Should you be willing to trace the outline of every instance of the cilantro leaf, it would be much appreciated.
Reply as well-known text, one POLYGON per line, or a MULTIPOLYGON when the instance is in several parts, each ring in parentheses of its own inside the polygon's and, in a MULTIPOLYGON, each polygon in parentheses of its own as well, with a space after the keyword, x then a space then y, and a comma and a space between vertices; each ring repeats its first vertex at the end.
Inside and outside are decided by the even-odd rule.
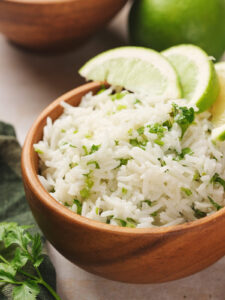
POLYGON ((216 203, 209 195, 208 198, 211 204, 215 207, 217 211, 221 209, 222 208, 224 208, 222 206, 217 203, 216 203))
POLYGON ((77 207, 77 214, 81 215, 82 209, 82 204, 78 199, 74 199, 73 201, 74 203, 77 207))
POLYGON ((31 280, 27 281, 26 281, 21 285, 14 287, 13 292, 13 299, 16 300, 35 300, 37 295, 39 294, 40 290, 38 285, 35 281, 31 280))
POLYGON ((173 103, 172 106, 172 110, 171 115, 174 119, 174 120, 180 127, 182 132, 181 137, 182 138, 184 134, 190 125, 191 124, 193 123, 195 117, 195 113, 193 107, 188 108, 186 107, 179 107, 177 104, 173 103))
POLYGON ((223 186, 225 192, 225 180, 220 177, 218 173, 215 173, 211 179, 210 182, 213 183, 218 183, 223 186))

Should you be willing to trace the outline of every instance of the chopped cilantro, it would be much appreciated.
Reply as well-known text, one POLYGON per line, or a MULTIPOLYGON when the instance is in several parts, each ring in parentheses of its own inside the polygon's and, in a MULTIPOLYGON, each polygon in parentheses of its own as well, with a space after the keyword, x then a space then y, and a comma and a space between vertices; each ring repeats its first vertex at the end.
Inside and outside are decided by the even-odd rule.
POLYGON ((154 142, 154 143, 160 145, 158 146, 163 146, 164 144, 164 142, 163 141, 159 139, 155 139, 154 142))
POLYGON ((178 161, 180 160, 183 160, 186 154, 187 156, 187 154, 191 155, 195 152, 191 152, 193 151, 188 147, 185 148, 183 148, 181 152, 181 154, 180 152, 177 156, 177 158, 173 159, 178 161))
POLYGON ((91 147, 91 149, 89 153, 90 154, 94 153, 94 152, 98 151, 101 146, 100 144, 98 145, 94 145, 94 143, 91 147))
POLYGON ((128 190, 126 188, 122 187, 122 194, 125 195, 126 195, 128 190))
POLYGON ((133 219, 128 217, 126 220, 127 222, 126 227, 133 228, 135 228, 137 224, 137 222, 133 219))
POLYGON ((118 105, 116 109, 118 110, 116 111, 120 111, 127 108, 127 106, 125 105, 118 105))
POLYGON ((142 127, 138 128, 137 131, 139 135, 142 135, 144 133, 144 129, 145 129, 143 125, 142 127))
POLYGON ((215 173, 212 178, 211 177, 210 183, 218 183, 223 186, 225 192, 225 180, 220 177, 218 173, 215 173))
POLYGON ((36 152, 39 154, 43 154, 44 152, 41 150, 36 148, 35 151, 36 152))
POLYGON ((93 133, 89 132, 85 135, 85 138, 91 138, 93 135, 93 133))
POLYGON ((86 146, 84 144, 82 147, 84 151, 85 154, 83 155, 88 155, 88 151, 86 146))
POLYGON ((162 167, 166 165, 166 163, 163 159, 159 158, 158 157, 159 163, 160 161, 161 167, 162 167))
POLYGON ((82 209, 82 204, 79 200, 75 199, 74 198, 73 202, 77 207, 77 214, 81 215, 82 209))
POLYGON ((73 133, 74 134, 78 133, 78 130, 74 130, 73 133))
POLYGON ((142 102, 138 99, 136 99, 134 103, 135 104, 142 104, 142 102))
POLYGON ((75 145, 70 144, 68 145, 72 148, 77 148, 75 145))
POLYGON ((149 132, 152 133, 157 134, 158 138, 160 138, 164 137, 164 133, 166 129, 166 128, 161 125, 162 124, 156 123, 152 125, 147 125, 148 129, 149 127, 149 132))
POLYGON ((95 210, 96 214, 97 215, 101 215, 101 214, 103 211, 103 209, 98 207, 97 206, 95 210))
POLYGON ((116 168, 118 168, 123 165, 127 165, 128 161, 132 158, 121 158, 119 159, 120 163, 116 168))
POLYGON ((185 193, 187 196, 191 196, 192 195, 192 191, 190 189, 183 187, 181 187, 181 191, 185 193))
POLYGON ((67 202, 66 203, 65 201, 64 206, 68 207, 72 206, 67 202))
POLYGON ((65 129, 61 129, 61 133, 65 133, 67 131, 65 129))
POLYGON ((191 207, 194 212, 194 216, 198 219, 199 219, 204 217, 208 214, 204 212, 199 210, 200 209, 195 208, 194 205, 193 203, 191 207))
POLYGON ((112 101, 119 100, 123 98, 127 93, 128 92, 125 92, 121 93, 116 93, 110 96, 112 101))
POLYGON ((89 197, 90 193, 90 189, 85 187, 86 188, 83 188, 80 192, 81 197, 85 198, 89 197))
POLYGON ((158 211, 156 211, 150 214, 151 216, 156 217, 158 215, 158 211))
POLYGON ((128 130, 128 134, 131 135, 132 135, 133 129, 131 128, 128 130))
POLYGON ((119 222, 119 223, 122 227, 126 227, 127 223, 125 220, 117 218, 114 219, 118 222, 119 222))
POLYGON ((147 143, 147 140, 140 141, 136 138, 134 139, 130 139, 129 142, 133 147, 139 147, 144 150, 145 150, 145 147, 147 143))
POLYGON ((98 95, 105 91, 106 89, 105 85, 101 85, 101 89, 95 94, 98 95))
POLYGON ((184 107, 179 107, 177 104, 173 103, 172 106, 172 110, 171 115, 174 119, 175 122, 180 126, 182 133, 181 137, 183 137, 184 134, 190 125, 192 123, 193 123, 195 116, 194 110, 191 106, 190 108, 184 107))
POLYGON ((50 193, 55 193, 55 188, 53 187, 50 191, 50 193))
POLYGON ((200 173, 196 170, 194 174, 193 179, 195 181, 199 181, 200 179, 200 173))
POLYGON ((169 131, 172 127, 173 125, 173 124, 172 120, 168 120, 164 122, 163 125, 163 126, 168 128, 169 131))
POLYGON ((100 167, 97 161, 90 161, 86 163, 88 164, 86 165, 94 164, 96 169, 100 169, 100 167))
POLYGON ((78 163, 75 162, 71 162, 69 165, 69 166, 71 169, 75 167, 76 166, 78 166, 78 163))
POLYGON ((111 216, 107 216, 106 223, 106 224, 110 224, 111 219, 115 216, 113 215, 109 215, 111 216))
POLYGON ((142 203, 146 203, 147 205, 151 207, 153 203, 152 201, 145 199, 147 200, 143 200, 142 203))
POLYGON ((217 211, 221 209, 223 207, 221 206, 217 203, 209 196, 208 197, 208 198, 211 204, 215 207, 217 211))
POLYGON ((118 140, 114 140, 116 146, 120 145, 119 144, 119 141, 118 140))

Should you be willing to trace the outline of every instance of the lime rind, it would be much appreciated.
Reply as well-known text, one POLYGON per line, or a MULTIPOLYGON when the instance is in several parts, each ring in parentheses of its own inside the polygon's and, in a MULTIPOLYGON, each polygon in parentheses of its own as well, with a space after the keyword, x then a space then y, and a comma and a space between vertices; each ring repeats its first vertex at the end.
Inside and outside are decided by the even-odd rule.
POLYGON ((213 129, 212 132, 211 139, 216 142, 217 141, 224 141, 225 139, 225 124, 223 125, 213 129))
POLYGON ((184 94, 183 96, 193 104, 194 104, 198 107, 200 112, 207 110, 216 101, 219 91, 219 84, 215 69, 213 63, 205 51, 200 48, 196 46, 187 44, 182 44, 184 45, 175 46, 168 49, 161 53, 166 56, 170 62, 174 66, 177 71, 183 90, 184 94), (186 76, 192 72, 192 76, 186 76), (177 57, 184 58, 178 60, 177 57), (194 64, 195 68, 192 68, 194 64), (192 80, 192 85, 190 81, 190 80, 192 80))
POLYGON ((153 50, 141 47, 120 47, 102 53, 87 62, 79 71, 80 75, 89 80, 105 81, 112 85, 116 85, 121 86, 130 91, 150 96, 157 99, 159 98, 164 100, 182 98, 182 93, 178 77, 176 72, 167 59, 157 52, 153 50))
POLYGON ((215 64, 215 67, 217 74, 219 82, 220 90, 219 95, 211 110, 212 114, 212 121, 215 127, 218 127, 225 124, 225 62, 222 62, 215 64))

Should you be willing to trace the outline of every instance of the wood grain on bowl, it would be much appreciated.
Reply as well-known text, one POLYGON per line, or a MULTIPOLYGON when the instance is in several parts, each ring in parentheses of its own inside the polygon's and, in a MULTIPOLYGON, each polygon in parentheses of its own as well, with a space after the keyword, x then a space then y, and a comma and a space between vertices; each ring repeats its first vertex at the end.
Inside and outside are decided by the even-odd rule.
POLYGON ((67 49, 80 44, 110 20, 122 7, 126 2, 126 0, 69 0, 2 0, 0 3, 0 32, 6 36, 10 40, 17 44, 30 49, 39 50, 52 50, 67 49))
POLYGON ((105 224, 80 216, 69 210, 54 199, 45 190, 38 179, 38 157, 33 148, 33 144, 38 142, 42 137, 43 128, 46 123, 46 119, 49 115, 53 120, 59 117, 63 110, 59 103, 63 100, 74 106, 78 105, 83 95, 90 91, 96 92, 100 87, 100 83, 89 83, 71 91, 55 101, 46 108, 35 122, 28 134, 23 148, 22 159, 22 173, 27 199, 37 222, 46 237, 61 254, 80 267, 88 271, 110 279, 133 283, 157 283, 177 279, 197 272, 213 263, 225 254, 225 208, 202 219, 189 223, 168 227, 139 229, 135 228, 126 228, 105 224))

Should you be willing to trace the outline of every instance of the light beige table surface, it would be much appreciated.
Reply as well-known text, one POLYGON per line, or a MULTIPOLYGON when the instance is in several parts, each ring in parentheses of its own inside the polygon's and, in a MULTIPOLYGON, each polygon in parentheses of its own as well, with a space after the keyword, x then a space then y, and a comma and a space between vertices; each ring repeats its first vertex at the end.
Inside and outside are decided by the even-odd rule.
MULTIPOLYGON (((108 28, 99 33, 81 48, 68 54, 53 56, 45 56, 35 55, 18 49, 7 43, 5 39, 0 35, 0 120, 8 122, 15 126, 19 140, 22 144, 28 130, 32 123, 43 108, 47 106, 52 100, 83 82, 81 78, 77 75, 78 68, 88 59, 94 55, 104 50, 121 45, 125 44, 126 40, 126 18, 128 6, 113 21, 108 28)), ((49 253, 57 270, 57 285, 58 291, 63 300, 159 300, 180 300, 184 299, 199 300, 225 300, 225 258, 223 258, 212 266, 205 270, 190 277, 169 283, 153 285, 135 285, 119 283, 103 279, 88 273, 73 265, 64 258, 50 245, 48 245, 49 253)))

